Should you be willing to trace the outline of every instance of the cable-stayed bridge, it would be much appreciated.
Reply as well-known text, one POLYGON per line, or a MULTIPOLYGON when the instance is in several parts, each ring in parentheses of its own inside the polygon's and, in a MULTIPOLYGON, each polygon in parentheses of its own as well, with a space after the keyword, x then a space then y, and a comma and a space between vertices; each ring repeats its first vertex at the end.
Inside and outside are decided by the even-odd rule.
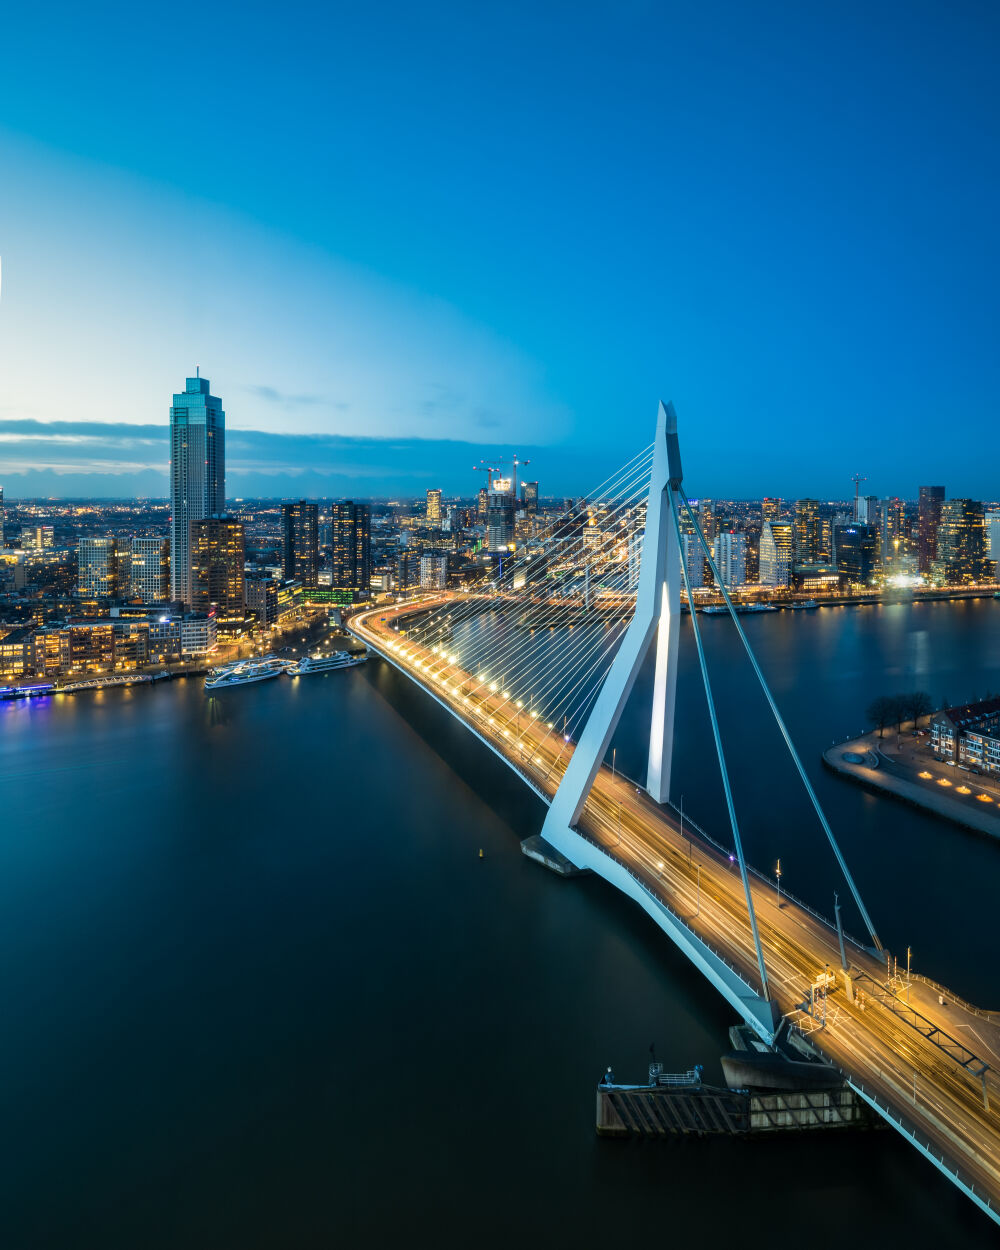
POLYGON ((354 634, 415 682, 510 766, 548 806, 541 836, 572 865, 596 872, 636 901, 768 1045, 791 1024, 808 1033, 813 1048, 838 1067, 854 1090, 995 1220, 1000 1223, 1000 1082, 990 1061, 1000 1037, 986 1012, 965 1028, 952 996, 898 978, 754 656, 684 486, 674 408, 660 404, 655 441, 473 587, 361 612, 350 620, 354 634), (697 614, 690 616, 730 825, 728 845, 695 831, 669 803, 682 583, 690 603, 693 560, 704 560, 723 595, 746 654, 864 926, 864 938, 852 939, 836 924, 775 889, 746 859, 697 614), (655 666, 645 789, 618 773, 610 743, 639 671, 651 653, 655 666))

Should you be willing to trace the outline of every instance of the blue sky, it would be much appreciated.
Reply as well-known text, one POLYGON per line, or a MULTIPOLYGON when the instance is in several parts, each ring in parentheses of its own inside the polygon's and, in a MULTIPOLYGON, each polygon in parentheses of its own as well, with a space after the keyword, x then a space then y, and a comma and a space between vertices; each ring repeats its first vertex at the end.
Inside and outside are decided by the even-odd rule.
POLYGON ((992 4, 653 4, 197 5, 19 6, 4 16, 0 112, 0 481, 9 493, 127 493, 165 483, 165 443, 121 427, 165 425, 171 394, 198 362, 244 439, 229 468, 229 494, 386 493, 435 485, 472 492, 469 456, 529 448, 543 492, 583 490, 650 440, 658 397, 673 397, 681 415, 688 483, 693 493, 846 496, 858 470, 873 493, 910 495, 931 478, 956 495, 996 497, 1000 181, 998 165, 1000 15, 992 4))

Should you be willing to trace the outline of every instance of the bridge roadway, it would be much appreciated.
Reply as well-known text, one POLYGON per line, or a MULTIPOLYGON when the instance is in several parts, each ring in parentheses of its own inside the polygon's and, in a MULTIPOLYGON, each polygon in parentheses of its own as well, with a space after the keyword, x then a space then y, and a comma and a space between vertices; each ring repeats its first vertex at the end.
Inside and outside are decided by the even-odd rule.
MULTIPOLYGON (((942 1008, 926 986, 897 987, 897 1006, 909 992, 913 1006, 934 1025, 974 1051, 980 1060, 964 1068, 953 1056, 867 992, 850 1002, 842 975, 828 997, 824 1023, 802 1009, 817 976, 841 967, 836 929, 803 906, 783 896, 779 903, 774 886, 757 878, 751 885, 772 993, 782 1011, 808 1035, 811 1044, 838 1067, 873 1106, 995 1219, 1000 1208, 1000 1079, 1000 1037, 995 1027, 969 1016, 976 1028, 957 1022, 954 1003, 942 1008), (977 1074, 982 1062, 991 1065, 984 1082, 977 1074)), ((675 813, 654 803, 631 782, 604 766, 598 773, 578 830, 621 864, 694 933, 738 971, 750 987, 757 983, 756 963, 739 872, 728 856, 685 826, 683 837, 675 813)), ((498 753, 545 799, 555 793, 572 749, 563 736, 456 665, 406 636, 406 618, 445 603, 450 596, 364 611, 351 619, 351 631, 426 689, 498 753)), ((886 962, 848 938, 848 959, 854 976, 867 973, 869 991, 880 984, 888 1000, 886 962)))

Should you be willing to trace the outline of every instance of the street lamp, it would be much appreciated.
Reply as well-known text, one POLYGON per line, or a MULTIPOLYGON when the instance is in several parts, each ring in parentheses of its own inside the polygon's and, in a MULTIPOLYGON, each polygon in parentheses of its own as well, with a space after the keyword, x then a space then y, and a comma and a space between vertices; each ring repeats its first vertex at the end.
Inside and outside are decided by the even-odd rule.
POLYGON ((777 896, 777 903, 780 910, 781 904, 780 884, 781 876, 781 871, 780 857, 777 861, 776 868, 777 896))

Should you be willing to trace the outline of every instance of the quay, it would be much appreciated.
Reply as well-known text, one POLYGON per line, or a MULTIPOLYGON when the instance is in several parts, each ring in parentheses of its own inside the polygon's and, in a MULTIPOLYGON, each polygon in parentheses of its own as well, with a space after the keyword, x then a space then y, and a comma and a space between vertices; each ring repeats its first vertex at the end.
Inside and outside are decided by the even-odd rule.
MULTIPOLYGON (((913 739, 908 733, 899 736, 907 742, 894 746, 895 733, 881 740, 876 731, 834 744, 822 753, 823 762, 830 770, 871 790, 886 794, 972 831, 1000 840, 1000 793, 994 779, 934 759, 928 746, 911 746, 913 739)), ((926 744, 929 740, 923 737, 919 742, 926 744)))

